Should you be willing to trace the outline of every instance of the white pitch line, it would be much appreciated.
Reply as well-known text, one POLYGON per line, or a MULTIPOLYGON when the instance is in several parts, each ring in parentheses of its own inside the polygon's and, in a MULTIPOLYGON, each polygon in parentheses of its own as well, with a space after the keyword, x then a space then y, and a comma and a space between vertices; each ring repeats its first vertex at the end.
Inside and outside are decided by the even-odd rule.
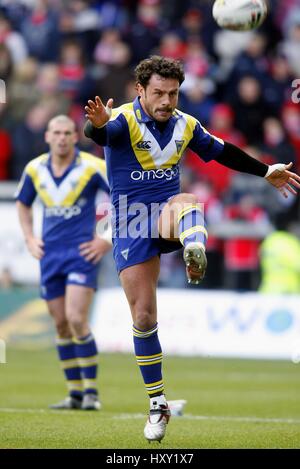
POLYGON ((26 408, 28 409, 16 408, 0 408, 0 412, 5 413, 45 413, 46 411, 46 409, 34 409, 26 408))
MULTIPOLYGON (((31 408, 0 408, 0 413, 21 413, 42 414, 52 414, 56 413, 61 415, 62 411, 61 410, 49 409, 41 409, 35 408, 37 409, 31 408)), ((73 410, 72 409, 68 410, 63 410, 63 414, 65 415, 65 414, 77 412, 77 410, 73 410)))
MULTIPOLYGON (((185 420, 201 420, 224 421, 240 422, 251 423, 275 423, 296 424, 300 424, 300 419, 284 418, 272 418, 250 417, 220 416, 210 416, 185 414, 179 417, 177 416, 174 417, 179 418, 185 420)), ((112 418, 120 420, 134 419, 145 418, 145 414, 131 414, 120 414, 112 418)))
MULTIPOLYGON (((174 416, 183 420, 226 421, 246 423, 272 423, 295 424, 300 424, 300 419, 288 418, 266 418, 251 416, 238 417, 236 416, 217 416, 184 414, 184 415, 179 417, 174 416)), ((76 413, 78 416, 78 410, 60 410, 25 408, 0 408, 0 413, 22 413, 57 414, 64 415, 72 413, 72 414, 76 413)), ((141 413, 123 413, 111 417, 105 416, 106 418, 110 418, 118 420, 127 420, 145 418, 145 414, 141 413)))

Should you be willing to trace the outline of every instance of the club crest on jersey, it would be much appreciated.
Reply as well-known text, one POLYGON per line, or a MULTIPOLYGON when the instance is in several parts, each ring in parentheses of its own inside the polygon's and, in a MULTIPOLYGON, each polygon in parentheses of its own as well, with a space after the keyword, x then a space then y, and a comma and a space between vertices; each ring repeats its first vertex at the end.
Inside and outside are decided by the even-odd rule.
POLYGON ((142 140, 138 142, 136 146, 138 150, 144 150, 146 151, 151 149, 151 141, 144 141, 142 140))
POLYGON ((184 140, 175 140, 175 142, 177 150, 177 154, 180 154, 180 152, 184 144, 184 140))

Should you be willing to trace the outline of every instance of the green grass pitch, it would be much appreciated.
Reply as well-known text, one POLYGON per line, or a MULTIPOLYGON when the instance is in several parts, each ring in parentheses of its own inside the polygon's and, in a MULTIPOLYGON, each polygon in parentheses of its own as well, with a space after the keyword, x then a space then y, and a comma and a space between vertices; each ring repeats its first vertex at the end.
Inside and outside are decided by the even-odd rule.
MULTIPOLYGON (((160 445, 156 443, 151 444, 151 449, 180 448, 300 448, 300 378, 299 365, 281 361, 228 360, 207 358, 170 357, 164 358, 164 371, 167 396, 170 400, 187 399, 184 416, 171 418, 166 437, 160 445)), ((103 409, 98 412, 70 411, 50 411, 47 406, 65 396, 65 388, 55 351, 24 351, 7 349, 7 364, 0 364, 0 448, 104 448, 108 449, 150 448, 148 442, 144 440, 143 431, 148 405, 141 378, 133 355, 111 354, 100 354, 100 373, 99 380, 103 409)))

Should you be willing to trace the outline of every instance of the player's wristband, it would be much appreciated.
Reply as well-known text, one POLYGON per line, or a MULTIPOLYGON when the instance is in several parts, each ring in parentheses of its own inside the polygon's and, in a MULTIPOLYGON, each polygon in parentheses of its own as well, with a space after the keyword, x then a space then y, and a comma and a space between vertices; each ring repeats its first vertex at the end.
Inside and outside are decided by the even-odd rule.
POLYGON ((268 170, 265 176, 264 177, 266 178, 270 176, 273 172, 277 170, 281 172, 283 172, 285 169, 285 164, 279 163, 277 164, 269 165, 268 170))

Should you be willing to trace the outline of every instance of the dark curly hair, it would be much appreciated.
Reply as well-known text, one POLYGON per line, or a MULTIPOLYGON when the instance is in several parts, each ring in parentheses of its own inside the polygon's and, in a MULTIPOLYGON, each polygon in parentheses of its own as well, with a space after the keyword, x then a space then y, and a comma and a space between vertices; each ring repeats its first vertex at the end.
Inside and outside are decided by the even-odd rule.
POLYGON ((181 85, 185 78, 182 64, 178 61, 170 58, 161 57, 161 56, 154 55, 140 62, 135 69, 135 74, 136 82, 140 84, 145 88, 146 88, 152 75, 156 74, 164 78, 170 78, 179 80, 179 85, 181 85))

